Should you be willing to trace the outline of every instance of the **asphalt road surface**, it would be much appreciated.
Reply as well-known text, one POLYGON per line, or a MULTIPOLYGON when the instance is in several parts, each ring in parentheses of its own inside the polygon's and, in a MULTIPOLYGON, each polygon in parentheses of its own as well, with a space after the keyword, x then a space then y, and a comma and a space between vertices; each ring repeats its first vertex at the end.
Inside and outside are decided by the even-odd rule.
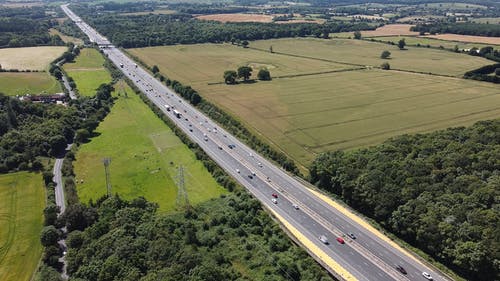
MULTIPOLYGON (((181 98, 152 76, 104 38, 63 5, 63 9, 91 40, 99 45, 107 57, 155 104, 167 115, 195 142, 199 144, 210 157, 247 189, 267 208, 271 209, 285 220, 353 276, 352 280, 427 280, 421 273, 428 272, 436 280, 449 280, 440 272, 411 257, 356 222, 348 215, 335 208, 314 194, 303 184, 235 138, 181 98), (328 244, 322 243, 318 238, 323 235, 329 240, 328 244), (406 270, 407 274, 403 274, 396 269, 397 264, 406 270), (336 239, 342 237, 346 243, 341 244, 336 239), (348 233, 355 234, 355 239, 349 238, 348 233)), ((330 265, 322 262, 326 269, 339 278, 343 279, 330 265)), ((318 253, 308 249, 314 258, 320 259, 318 253)))

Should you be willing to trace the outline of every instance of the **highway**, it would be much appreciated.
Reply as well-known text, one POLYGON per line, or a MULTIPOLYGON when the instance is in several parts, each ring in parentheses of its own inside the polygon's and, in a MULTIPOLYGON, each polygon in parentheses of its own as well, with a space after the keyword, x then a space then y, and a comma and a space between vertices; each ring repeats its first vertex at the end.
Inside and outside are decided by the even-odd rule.
POLYGON ((79 18, 65 5, 61 5, 62 10, 87 34, 91 42, 97 43, 102 49, 105 55, 155 104, 168 116, 221 167, 257 198, 263 205, 296 229, 301 234, 295 237, 302 245, 307 239, 315 245, 315 249, 307 248, 308 252, 336 277, 345 280, 428 280, 421 274, 426 271, 436 280, 450 280, 437 270, 426 265, 410 254, 401 250, 380 233, 372 230, 355 218, 354 214, 338 208, 324 200, 305 185, 254 151, 208 118, 151 75, 79 18), (325 244, 318 238, 324 234, 329 243, 325 244), (395 268, 399 265, 404 268, 408 274, 402 273, 395 268), (325 260, 325 255, 336 261, 332 263, 325 260), (342 238, 346 243, 339 243, 336 238, 342 238), (349 233, 354 234, 355 239, 349 237, 349 233), (175 116, 174 111, 180 113, 175 116))

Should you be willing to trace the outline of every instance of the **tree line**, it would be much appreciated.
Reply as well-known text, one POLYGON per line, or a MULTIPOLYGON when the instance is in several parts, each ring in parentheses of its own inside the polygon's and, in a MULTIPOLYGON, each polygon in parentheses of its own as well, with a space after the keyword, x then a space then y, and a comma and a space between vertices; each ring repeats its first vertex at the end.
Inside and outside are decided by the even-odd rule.
POLYGON ((311 182, 322 189, 337 195, 355 209, 378 222, 385 228, 422 250, 470 280, 499 280, 499 267, 498 269, 500 247, 499 240, 500 212, 498 208, 500 201, 500 120, 478 122, 470 127, 451 128, 429 134, 405 135, 389 139, 380 145, 350 152, 335 151, 322 154, 315 159, 310 170, 311 182))
POLYGON ((376 28, 365 23, 353 23, 333 22, 320 25, 312 23, 280 24, 270 23, 223 23, 212 21, 203 21, 195 19, 190 15, 184 14, 160 15, 138 15, 132 16, 112 14, 96 15, 92 9, 77 5, 74 10, 100 32, 111 40, 115 45, 128 48, 180 44, 213 43, 229 42, 237 40, 253 40, 277 38, 313 36, 320 37, 328 37, 328 33, 358 30, 367 30, 376 28))
POLYGON ((470 23, 471 22, 463 23, 456 23, 447 22, 443 23, 423 24, 418 24, 410 29, 413 31, 416 31, 422 33, 428 33, 432 34, 441 33, 448 33, 466 35, 484 36, 491 37, 500 37, 500 25, 496 24, 492 24, 470 23))
POLYGON ((126 280, 142 281, 163 280, 191 281, 198 280, 246 280, 245 274, 260 280, 316 280, 320 281, 332 280, 320 266, 300 248, 292 243, 261 207, 260 203, 245 192, 221 197, 195 207, 188 208, 184 211, 171 214, 156 214, 157 205, 141 198, 125 201, 116 196, 101 199, 87 207, 72 208, 64 218, 71 231, 67 237, 68 253, 66 257, 68 265, 67 270, 73 280, 95 280, 99 281, 126 280))

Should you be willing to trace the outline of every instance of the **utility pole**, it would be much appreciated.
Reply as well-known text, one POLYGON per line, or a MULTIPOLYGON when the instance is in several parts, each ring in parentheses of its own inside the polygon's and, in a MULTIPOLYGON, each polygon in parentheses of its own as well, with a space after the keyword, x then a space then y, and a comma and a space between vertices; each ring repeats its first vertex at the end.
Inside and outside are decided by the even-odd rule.
POLYGON ((111 158, 109 157, 105 157, 103 160, 103 162, 105 170, 106 186, 107 192, 107 196, 110 197, 111 195, 111 188, 110 175, 109 166, 111 162, 111 158))
POLYGON ((176 201, 177 206, 181 207, 185 207, 189 208, 190 206, 187 193, 185 187, 184 173, 184 169, 182 165, 181 164, 178 168, 177 181, 178 191, 176 201))

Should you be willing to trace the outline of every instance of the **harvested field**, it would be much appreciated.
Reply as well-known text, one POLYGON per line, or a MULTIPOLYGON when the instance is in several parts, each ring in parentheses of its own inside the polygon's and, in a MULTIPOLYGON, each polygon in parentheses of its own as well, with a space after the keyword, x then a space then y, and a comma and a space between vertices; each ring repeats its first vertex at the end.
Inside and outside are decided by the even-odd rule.
MULTIPOLYGON (((480 120, 499 117, 500 111, 500 92, 497 85, 463 79, 399 71, 386 71, 370 69, 344 71, 354 66, 334 63, 339 59, 345 63, 378 65, 383 61, 378 58, 381 50, 386 49, 388 45, 356 40, 280 39, 251 42, 249 46, 263 50, 245 49, 229 45, 217 45, 213 44, 132 49, 132 53, 151 65, 157 63, 161 72, 171 79, 175 79, 192 86, 206 98, 214 102, 244 122, 248 127, 306 167, 317 154, 328 150, 357 148, 377 144, 390 137, 405 133, 427 132, 452 126, 468 125, 480 120), (251 61, 272 65, 271 75, 275 77, 272 81, 233 85, 208 82, 221 82, 223 70, 232 69, 241 62, 251 61), (334 71, 345 70, 342 72, 327 72, 330 62, 334 71), (271 54, 268 50, 271 44, 275 52, 284 52, 271 54), (288 78, 275 78, 286 75, 288 78)), ((466 70, 489 63, 483 59, 440 50, 421 48, 410 48, 406 51, 391 50, 395 56, 389 63, 410 71, 432 72, 460 76, 466 70)))
POLYGON ((0 49, 0 64, 3 69, 35 70, 45 70, 51 62, 64 53, 67 48, 62 46, 43 46, 41 47, 8 48, 0 49))
POLYGON ((479 43, 496 45, 500 45, 500 37, 495 37, 473 36, 469 35, 447 34, 439 34, 437 35, 427 35, 422 37, 424 37, 437 39, 451 41, 462 42, 479 43))
POLYGON ((418 32, 410 31, 410 28, 414 25, 406 24, 388 24, 390 25, 385 25, 376 29, 377 30, 371 31, 362 31, 361 33, 363 37, 371 37, 384 36, 405 35, 416 35, 420 34, 418 32))
POLYGON ((264 22, 262 23, 268 22, 272 22, 273 16, 269 15, 251 14, 247 14, 238 13, 234 14, 218 14, 204 15, 196 17, 197 19, 202 20, 210 20, 222 22, 264 22))

